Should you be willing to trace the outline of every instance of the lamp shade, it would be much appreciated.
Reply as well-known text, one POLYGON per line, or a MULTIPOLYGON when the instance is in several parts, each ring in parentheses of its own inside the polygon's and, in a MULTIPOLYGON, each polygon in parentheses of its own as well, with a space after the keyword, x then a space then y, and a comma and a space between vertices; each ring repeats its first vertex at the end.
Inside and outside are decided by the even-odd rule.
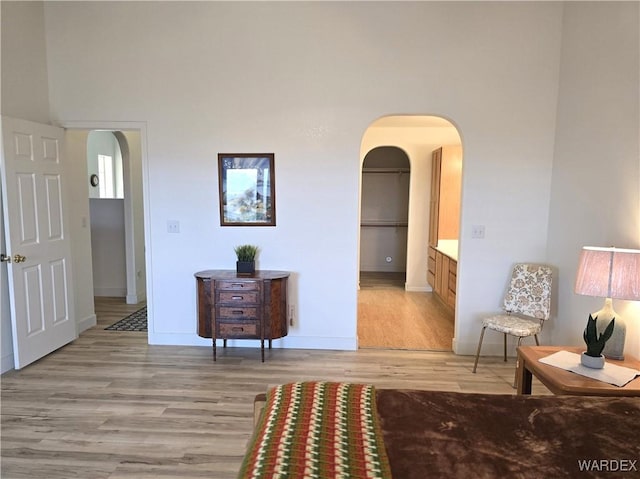
POLYGON ((594 247, 584 247, 581 252, 574 292, 582 295, 629 300, 640 300, 640 250, 594 247))

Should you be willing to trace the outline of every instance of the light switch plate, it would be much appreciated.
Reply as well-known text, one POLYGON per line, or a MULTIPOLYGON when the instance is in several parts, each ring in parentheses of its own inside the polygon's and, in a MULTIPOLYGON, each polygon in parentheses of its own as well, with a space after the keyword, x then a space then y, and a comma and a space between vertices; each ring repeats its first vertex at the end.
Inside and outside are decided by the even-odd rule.
POLYGON ((180 231, 180 226, 179 221, 175 220, 168 220, 167 223, 167 232, 170 233, 179 233, 180 231))
POLYGON ((483 225, 472 225, 471 236, 472 238, 477 239, 484 239, 485 235, 485 226, 483 225))

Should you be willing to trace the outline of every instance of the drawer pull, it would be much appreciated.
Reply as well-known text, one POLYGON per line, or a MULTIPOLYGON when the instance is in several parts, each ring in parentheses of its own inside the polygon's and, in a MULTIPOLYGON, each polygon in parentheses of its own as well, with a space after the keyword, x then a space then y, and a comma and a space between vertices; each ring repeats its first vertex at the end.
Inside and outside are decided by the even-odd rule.
POLYGON ((232 296, 232 299, 235 300, 241 300, 245 297, 241 296, 232 296))
POLYGON ((239 315, 241 315, 245 312, 242 310, 232 310, 232 314, 239 315))
POLYGON ((233 327, 231 328, 232 332, 243 332, 244 330, 244 328, 242 327, 233 327))
POLYGON ((232 286, 242 288, 244 288, 245 285, 242 283, 232 283, 232 286))

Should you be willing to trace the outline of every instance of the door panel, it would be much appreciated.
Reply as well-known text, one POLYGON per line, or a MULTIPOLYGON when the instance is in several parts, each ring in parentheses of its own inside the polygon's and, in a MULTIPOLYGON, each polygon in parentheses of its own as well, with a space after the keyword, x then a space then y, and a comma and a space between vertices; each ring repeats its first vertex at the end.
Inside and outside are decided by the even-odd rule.
POLYGON ((44 321, 44 317, 42 291, 41 287, 42 283, 42 278, 40 265, 36 265, 31 267, 26 267, 22 269, 22 275, 24 287, 26 309, 25 314, 27 325, 27 336, 31 337, 44 331, 45 326, 44 321))
POLYGON ((67 300, 68 294, 67 287, 68 283, 67 281, 66 260, 62 259, 51 262, 52 291, 53 311, 53 321, 56 325, 67 320, 69 317, 67 300))
POLYGON ((60 180, 60 175, 45 175, 45 181, 47 197, 47 204, 46 215, 48 226, 48 240, 63 240, 62 213, 62 204, 60 180))
POLYGON ((38 234, 36 197, 36 193, 35 174, 16 173, 16 178, 18 194, 17 200, 19 207, 19 213, 18 217, 20 221, 18 225, 20 229, 20 241, 19 246, 35 245, 39 243, 38 234))
POLYGON ((64 179, 64 165, 61 157, 63 130, 52 126, 2 117, 3 155, 2 160, 3 202, 8 255, 14 258, 8 267, 15 369, 21 368, 77 338, 75 319, 73 315, 71 256, 70 241, 66 217, 64 179))

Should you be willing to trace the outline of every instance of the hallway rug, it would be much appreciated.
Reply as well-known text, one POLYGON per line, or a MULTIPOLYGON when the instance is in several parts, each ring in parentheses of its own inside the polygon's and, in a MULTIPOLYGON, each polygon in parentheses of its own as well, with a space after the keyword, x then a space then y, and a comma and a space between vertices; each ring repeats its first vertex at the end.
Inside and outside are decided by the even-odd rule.
POLYGON ((146 306, 104 329, 106 330, 125 331, 147 331, 147 308, 146 306))

